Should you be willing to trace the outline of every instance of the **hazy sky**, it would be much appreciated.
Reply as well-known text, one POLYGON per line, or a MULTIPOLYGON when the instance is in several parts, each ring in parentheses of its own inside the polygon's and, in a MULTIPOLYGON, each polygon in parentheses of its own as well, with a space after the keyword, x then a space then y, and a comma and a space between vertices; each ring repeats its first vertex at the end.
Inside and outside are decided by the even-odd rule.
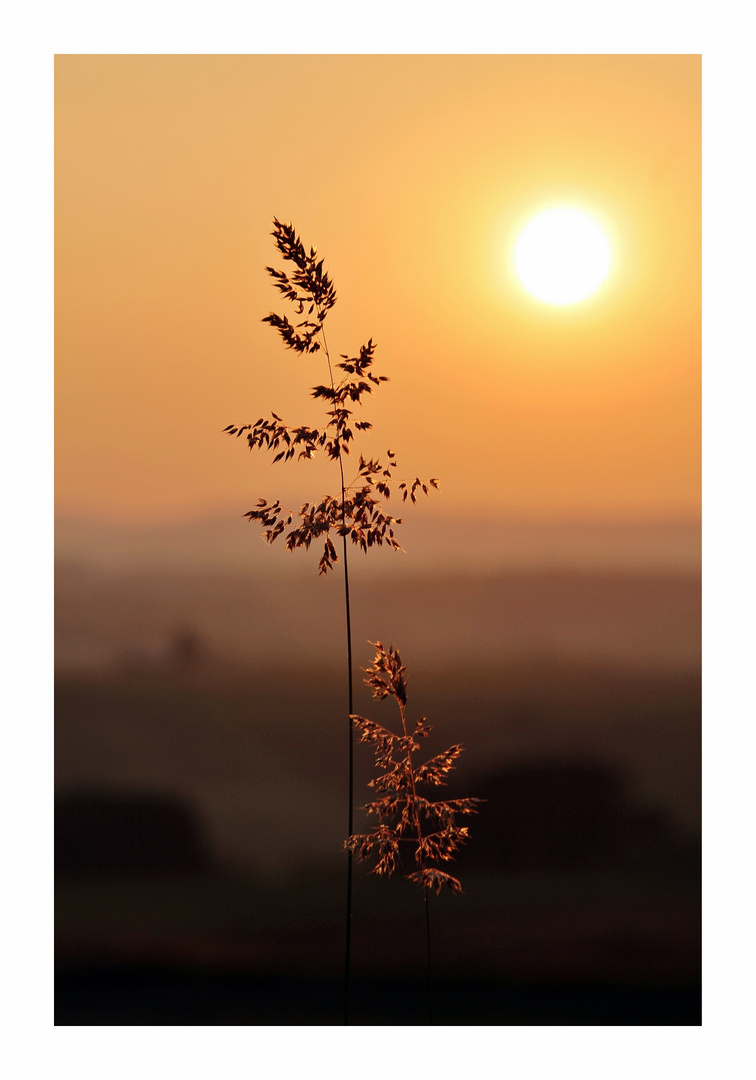
POLYGON ((275 332, 259 320, 271 309, 284 312, 263 266, 279 264, 269 233, 273 216, 293 221, 306 243, 319 247, 340 297, 327 323, 332 351, 353 353, 370 337, 377 341, 376 370, 392 379, 364 409, 376 427, 364 438, 365 453, 394 450, 405 473, 441 477, 435 511, 537 518, 653 519, 696 516, 700 507, 701 64, 699 56, 254 56, 66 55, 56 57, 56 495, 58 512, 127 521, 173 519, 229 508, 248 509, 258 496, 313 497, 336 486, 320 465, 275 466, 220 433, 227 424, 250 422, 272 409, 292 423, 317 423, 321 416, 307 389, 325 378, 321 357, 299 357, 283 349, 275 332), (552 306, 531 298, 513 274, 512 255, 520 228, 540 209, 561 203, 582 208, 602 224, 614 252, 609 278, 594 296, 570 307, 552 306))

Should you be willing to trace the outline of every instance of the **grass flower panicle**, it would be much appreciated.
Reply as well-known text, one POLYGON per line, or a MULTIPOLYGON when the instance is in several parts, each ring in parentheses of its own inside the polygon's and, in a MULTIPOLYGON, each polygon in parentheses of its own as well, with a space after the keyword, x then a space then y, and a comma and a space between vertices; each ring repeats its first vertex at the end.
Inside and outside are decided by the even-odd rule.
MULTIPOLYGON (((242 516, 262 526, 264 539, 271 544, 284 534, 287 550, 308 549, 315 542, 324 544, 318 565, 320 575, 333 570, 339 559, 333 537, 341 537, 343 553, 348 677, 348 836, 353 832, 353 694, 351 616, 347 551, 350 542, 366 553, 372 547, 385 545, 401 551, 394 529, 404 521, 388 513, 383 506, 393 495, 403 504, 438 487, 438 479, 398 478, 396 455, 388 449, 383 460, 360 454, 355 475, 347 485, 344 467, 356 436, 372 429, 369 420, 355 419, 353 406, 361 406, 363 399, 388 379, 372 371, 376 347, 371 337, 355 356, 340 354, 335 373, 325 334, 325 319, 336 301, 336 289, 314 247, 307 250, 291 224, 274 219, 273 236, 277 250, 290 270, 266 267, 276 289, 293 307, 293 319, 270 312, 263 320, 278 332, 286 348, 300 354, 324 353, 329 380, 311 388, 311 396, 326 406, 325 423, 320 427, 287 425, 275 412, 252 423, 228 425, 223 432, 237 438, 244 436, 250 450, 258 449, 273 452, 273 463, 313 459, 319 451, 339 465, 340 493, 324 495, 319 501, 304 503, 298 511, 284 509, 281 502, 259 498, 255 507, 242 516)), ((352 891, 352 853, 349 849, 347 873, 344 1002, 344 1023, 349 1022, 352 891)))
POLYGON ((461 892, 460 881, 436 864, 450 862, 459 848, 468 838, 468 827, 457 825, 456 816, 477 813, 478 799, 431 800, 417 793, 420 786, 438 787, 446 785, 448 775, 463 750, 461 745, 455 744, 421 764, 415 764, 413 756, 421 747, 420 739, 427 738, 433 728, 423 716, 409 729, 406 715, 407 695, 406 669, 396 648, 372 641, 377 653, 363 680, 378 701, 393 696, 400 711, 401 733, 397 733, 374 721, 355 714, 351 718, 363 742, 372 744, 378 774, 368 784, 380 796, 361 808, 377 821, 372 832, 351 835, 345 844, 360 860, 377 857, 371 873, 390 875, 401 865, 400 844, 413 845, 416 870, 406 875, 409 880, 437 893, 447 886, 452 892, 461 892))
POLYGON ((263 319, 278 331, 286 347, 300 354, 311 354, 324 350, 330 382, 311 387, 311 396, 326 405, 326 422, 321 428, 288 425, 275 413, 243 425, 229 424, 223 431, 230 436, 244 436, 250 450, 261 449, 274 452, 273 461, 310 460, 320 451, 339 464, 341 471, 341 496, 327 495, 317 502, 305 502, 298 511, 286 510, 279 501, 269 502, 262 498, 244 516, 263 525, 265 539, 270 543, 286 532, 285 545, 290 552, 301 547, 308 549, 315 540, 324 543, 318 567, 322 575, 333 569, 339 558, 331 535, 342 536, 345 553, 347 539, 366 553, 370 547, 387 545, 401 551, 394 529, 404 521, 386 512, 384 505, 394 494, 401 503, 417 501, 418 495, 439 487, 439 479, 397 478, 397 456, 388 449, 383 460, 361 456, 350 484, 345 483, 344 458, 350 455, 355 434, 370 430, 373 424, 363 419, 355 420, 352 405, 362 406, 363 398, 389 379, 372 371, 376 346, 372 339, 360 347, 358 356, 341 355, 335 366, 340 376, 336 381, 324 329, 326 316, 337 300, 335 289, 314 248, 307 251, 292 226, 274 219, 273 237, 282 259, 295 265, 290 274, 267 267, 277 289, 294 306, 297 322, 273 313, 263 319))

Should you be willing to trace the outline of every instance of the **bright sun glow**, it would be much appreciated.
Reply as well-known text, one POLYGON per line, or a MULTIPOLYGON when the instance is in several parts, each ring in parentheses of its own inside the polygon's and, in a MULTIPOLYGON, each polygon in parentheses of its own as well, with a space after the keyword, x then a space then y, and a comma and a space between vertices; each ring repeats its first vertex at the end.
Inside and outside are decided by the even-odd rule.
POLYGON ((539 299, 554 304, 569 304, 580 300, 595 292, 607 275, 611 260, 611 253, 608 240, 596 222, 583 213, 572 209, 563 208, 546 211, 532 220, 521 233, 515 251, 515 265, 519 277, 526 289, 539 299))

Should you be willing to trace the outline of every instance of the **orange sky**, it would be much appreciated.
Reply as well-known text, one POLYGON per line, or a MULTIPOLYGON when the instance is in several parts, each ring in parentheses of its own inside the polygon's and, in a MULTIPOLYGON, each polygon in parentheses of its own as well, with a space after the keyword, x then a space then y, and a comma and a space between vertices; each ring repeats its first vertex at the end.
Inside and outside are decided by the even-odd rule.
POLYGON ((318 245, 340 296, 327 324, 332 351, 353 353, 371 336, 377 341, 376 370, 392 379, 364 410, 376 427, 363 442, 366 454, 393 449, 407 473, 440 476, 443 492, 433 510, 538 518, 652 519, 697 516, 700 506, 701 64, 698 56, 80 56, 56 57, 56 497, 58 513, 119 520, 174 519, 229 508, 244 512, 258 496, 308 498, 336 488, 325 466, 270 466, 219 432, 273 410, 292 423, 317 423, 321 415, 306 391, 326 378, 319 358, 288 354, 261 316, 283 310, 263 268, 278 263, 269 234, 273 215, 293 221, 306 243, 318 245), (527 296, 510 269, 514 239, 531 212, 561 200, 592 212, 610 237, 616 258, 608 280, 594 297, 570 307, 548 306, 527 296))

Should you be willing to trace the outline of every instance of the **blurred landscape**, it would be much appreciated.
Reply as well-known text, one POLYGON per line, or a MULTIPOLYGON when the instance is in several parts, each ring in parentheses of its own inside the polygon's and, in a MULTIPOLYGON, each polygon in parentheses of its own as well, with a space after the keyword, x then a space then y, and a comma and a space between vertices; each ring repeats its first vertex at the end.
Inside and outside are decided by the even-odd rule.
MULTIPOLYGON (((346 815, 347 713, 342 583, 338 574, 318 579, 313 558, 267 547, 237 514, 172 525, 127 528, 67 519, 56 530, 56 1024, 337 1024, 341 1022, 346 815)), ((351 562, 355 664, 364 667, 373 656, 367 638, 396 642, 408 667, 410 716, 426 715, 434 726, 429 754, 458 741, 466 746, 448 794, 486 798, 457 865, 465 894, 432 898, 437 1022, 449 1024, 700 1024, 700 527, 695 523, 615 525, 444 521, 425 518, 402 533, 406 554, 377 553, 351 562)), ((353 924, 354 1024, 425 1023, 423 893, 398 877, 382 881, 356 866, 353 924)), ((358 682, 355 710, 389 724, 395 717, 358 682)), ((356 803, 366 802, 373 755, 357 746, 356 803)))
MULTIPOLYGON (((409 672, 409 718, 429 717, 428 755, 465 744, 448 795, 485 799, 457 865, 465 893, 431 898, 436 1022, 453 1025, 700 1025, 701 595, 701 58, 699 54, 273 54, 57 54, 55 63, 56 1023, 63 1025, 341 1024, 346 872, 348 703, 342 570, 318 579, 318 553, 269 548, 243 515, 261 494, 298 507, 337 482, 328 451, 302 465, 248 452, 237 426, 269 414, 321 430, 329 398, 311 390, 336 360, 373 347, 386 390, 371 397, 353 456, 399 453, 402 481, 440 476, 443 493, 412 509, 394 499, 404 551, 350 556, 356 711, 393 724, 391 709, 371 700, 359 678, 377 640, 398 645, 409 672), (550 207, 583 212, 605 236, 612 256, 603 284, 574 304, 540 300, 518 258, 523 232, 550 207), (298 354, 277 306, 288 301, 270 228, 289 219, 339 295, 313 355, 298 354), (314 91, 329 106, 313 127, 301 116, 314 91)), ((384 881, 356 866, 352 938, 353 1024, 425 1024, 425 919, 422 892, 397 875, 384 881)), ((355 804, 368 800, 373 754, 357 745, 355 804)), ((321 318, 334 293, 302 280, 321 318)), ((570 285, 585 252, 578 243, 558 275, 570 285)), ((544 276, 558 268, 544 251, 544 276)))

